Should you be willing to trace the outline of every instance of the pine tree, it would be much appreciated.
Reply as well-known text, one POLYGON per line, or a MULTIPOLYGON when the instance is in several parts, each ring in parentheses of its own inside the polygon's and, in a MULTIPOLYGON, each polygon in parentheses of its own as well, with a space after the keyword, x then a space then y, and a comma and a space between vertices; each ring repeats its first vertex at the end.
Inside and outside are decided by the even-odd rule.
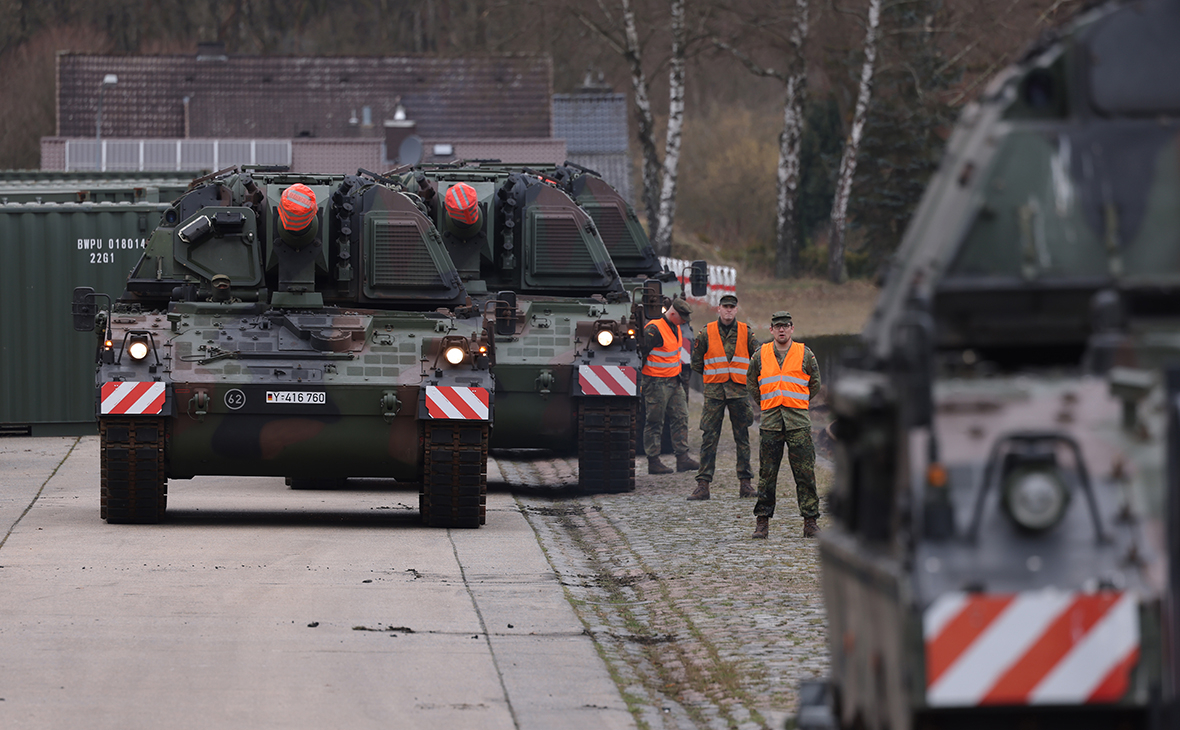
POLYGON ((954 111, 947 102, 946 90, 957 81, 942 69, 946 63, 931 30, 942 4, 941 0, 924 0, 887 6, 882 24, 893 30, 884 41, 887 60, 880 69, 874 83, 874 100, 866 125, 850 207, 850 229, 865 243, 860 251, 846 256, 850 275, 873 275, 898 247, 907 224, 942 153, 945 140, 939 134, 952 124, 954 111))

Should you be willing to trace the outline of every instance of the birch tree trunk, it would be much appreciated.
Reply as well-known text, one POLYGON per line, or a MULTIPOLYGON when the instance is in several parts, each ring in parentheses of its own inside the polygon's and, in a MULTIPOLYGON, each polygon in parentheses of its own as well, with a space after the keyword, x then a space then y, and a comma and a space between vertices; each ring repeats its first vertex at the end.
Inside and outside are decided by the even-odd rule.
POLYGON ((641 51, 634 13, 630 0, 621 0, 625 42, 624 55, 627 61, 631 77, 638 134, 643 160, 643 202, 647 217, 649 237, 654 242, 659 233, 659 196, 661 165, 654 142, 654 124, 647 80, 643 72, 641 51))
POLYGON ((777 176, 776 255, 775 278, 789 278, 797 274, 800 243, 798 239, 798 194, 804 110, 806 102, 806 64, 804 49, 809 30, 809 13, 808 0, 796 0, 796 21, 789 38, 793 52, 785 82, 784 125, 779 137, 779 160, 777 176))
POLYGON ((685 0, 673 0, 671 6, 672 32, 672 53, 669 80, 669 111, 665 149, 662 188, 660 193, 657 226, 652 238, 654 251, 661 256, 670 256, 676 204, 676 191, 684 112, 684 75, 686 50, 685 25, 685 0))
POLYGON ((881 0, 870 0, 868 22, 864 50, 864 61, 861 72, 858 96, 851 129, 843 150, 831 216, 831 236, 829 252, 829 279, 834 282, 843 282, 847 277, 845 262, 845 240, 847 208, 856 167, 857 157, 871 95, 872 81, 877 51, 877 33, 879 24, 881 0))

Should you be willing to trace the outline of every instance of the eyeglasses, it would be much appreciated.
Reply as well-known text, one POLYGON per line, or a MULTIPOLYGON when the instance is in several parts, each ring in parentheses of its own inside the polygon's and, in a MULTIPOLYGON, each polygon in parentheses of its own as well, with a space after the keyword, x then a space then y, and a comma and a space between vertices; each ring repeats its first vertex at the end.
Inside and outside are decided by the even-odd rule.
POLYGON ((788 329, 793 326, 793 322, 792 324, 775 324, 771 326, 771 329, 788 329))

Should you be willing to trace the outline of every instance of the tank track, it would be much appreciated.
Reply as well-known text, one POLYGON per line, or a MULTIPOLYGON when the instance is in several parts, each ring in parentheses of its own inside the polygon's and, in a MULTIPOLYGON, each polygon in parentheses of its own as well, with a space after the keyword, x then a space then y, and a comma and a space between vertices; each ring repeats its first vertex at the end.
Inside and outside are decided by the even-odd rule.
POLYGON ((626 492, 635 490, 635 465, 638 400, 629 398, 582 398, 578 413, 578 442, 579 490, 590 492, 626 492))
POLYGON ((107 523, 150 524, 159 522, 164 518, 167 500, 167 485, 164 466, 164 447, 166 435, 165 418, 141 418, 127 419, 103 418, 99 420, 101 493, 100 515, 107 523))
POLYGON ((424 469, 419 502, 423 523, 433 527, 477 528, 486 522, 486 489, 487 479, 488 425, 483 423, 426 422, 424 428, 424 469))

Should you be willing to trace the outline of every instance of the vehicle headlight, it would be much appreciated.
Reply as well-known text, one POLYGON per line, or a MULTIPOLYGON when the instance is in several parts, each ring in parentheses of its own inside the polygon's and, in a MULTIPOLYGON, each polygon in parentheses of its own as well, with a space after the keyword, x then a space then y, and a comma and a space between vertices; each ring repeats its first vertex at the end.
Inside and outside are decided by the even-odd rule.
POLYGON ((444 352, 445 359, 452 365, 457 365, 463 362, 466 356, 466 350, 458 345, 453 345, 446 348, 444 352))
POLYGON ((609 329, 600 329, 596 335, 596 339, 599 345, 603 347, 609 347, 615 340, 615 334, 609 329))
POLYGON ((142 338, 133 338, 130 342, 127 348, 127 353, 133 360, 140 361, 147 357, 150 351, 149 345, 146 339, 142 338))
POLYGON ((1059 472, 1055 469, 1040 467, 1018 467, 1008 474, 1004 482, 1003 493, 1004 504, 1011 518, 1020 526, 1031 531, 1043 531, 1057 524, 1064 515, 1069 502, 1070 493, 1059 472))

